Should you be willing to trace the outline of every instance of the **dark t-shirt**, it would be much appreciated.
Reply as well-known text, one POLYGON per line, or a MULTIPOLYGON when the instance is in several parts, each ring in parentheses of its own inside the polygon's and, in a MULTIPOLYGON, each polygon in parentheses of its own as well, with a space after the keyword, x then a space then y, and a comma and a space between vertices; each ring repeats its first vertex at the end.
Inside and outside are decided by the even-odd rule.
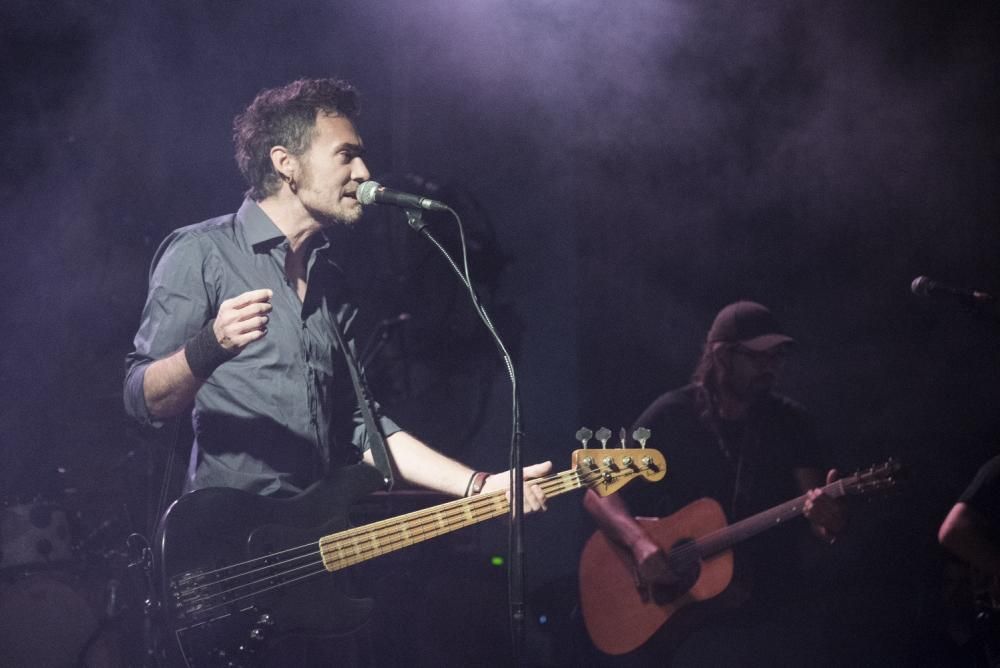
MULTIPOLYGON (((667 516, 700 498, 709 497, 719 502, 730 522, 750 516, 802 494, 792 473, 795 468, 822 468, 813 420, 800 405, 787 398, 772 394, 762 399, 744 423, 723 421, 714 428, 701 418, 696 403, 696 386, 690 385, 660 396, 637 418, 635 426, 650 428, 652 435, 648 445, 662 452, 667 460, 667 476, 660 483, 631 485, 621 492, 634 515, 660 517, 667 516)), ((742 578, 753 582, 754 599, 769 599, 793 584, 788 576, 796 570, 799 560, 797 543, 806 525, 804 519, 797 520, 749 539, 737 547, 737 562, 742 578)))

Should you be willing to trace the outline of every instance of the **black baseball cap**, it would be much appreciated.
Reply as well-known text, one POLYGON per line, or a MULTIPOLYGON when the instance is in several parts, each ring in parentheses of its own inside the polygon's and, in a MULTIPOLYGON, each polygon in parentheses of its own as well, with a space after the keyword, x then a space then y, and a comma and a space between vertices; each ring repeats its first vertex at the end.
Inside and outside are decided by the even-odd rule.
POLYGON ((785 334, 771 311, 764 305, 750 301, 739 301, 728 305, 719 311, 708 333, 707 343, 737 343, 751 350, 764 351, 779 345, 796 343, 793 338, 785 334))

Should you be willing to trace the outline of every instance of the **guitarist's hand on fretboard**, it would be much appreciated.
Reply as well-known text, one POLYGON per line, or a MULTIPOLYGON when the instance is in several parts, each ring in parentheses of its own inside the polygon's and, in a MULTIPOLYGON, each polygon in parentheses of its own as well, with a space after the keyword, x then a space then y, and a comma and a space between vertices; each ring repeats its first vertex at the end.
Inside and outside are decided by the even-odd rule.
MULTIPOLYGON (((846 502, 843 497, 835 499, 818 488, 808 490, 803 510, 803 514, 812 524, 814 532, 821 538, 830 542, 846 528, 847 518, 846 502)), ((832 484, 840 478, 839 472, 835 469, 831 469, 826 476, 826 485, 832 484)))

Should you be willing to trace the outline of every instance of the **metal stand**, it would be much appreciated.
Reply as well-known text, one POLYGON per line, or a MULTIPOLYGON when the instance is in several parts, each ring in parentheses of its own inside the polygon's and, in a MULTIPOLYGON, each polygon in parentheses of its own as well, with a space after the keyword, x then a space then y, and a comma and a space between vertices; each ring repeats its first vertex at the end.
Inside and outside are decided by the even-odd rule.
MULTIPOLYGON (((469 277, 463 274, 449 254, 426 228, 422 211, 418 209, 405 208, 407 222, 414 230, 423 234, 444 256, 463 284, 468 288, 474 308, 493 338, 502 356, 511 382, 512 394, 512 419, 513 423, 510 460, 510 470, 511 508, 510 512, 509 597, 514 665, 518 666, 525 665, 524 644, 525 628, 524 573, 525 551, 523 533, 524 489, 521 450, 523 434, 522 430, 519 393, 511 356, 496 331, 486 311, 479 303, 469 277)), ((449 209, 457 218, 457 214, 449 209)))
POLYGON ((425 227, 427 226, 427 223, 423 221, 423 212, 419 209, 406 208, 405 211, 407 219, 407 223, 417 232, 423 232, 425 227))
POLYGON ((159 610, 159 605, 153 584, 153 573, 152 552, 146 537, 135 533, 128 536, 127 543, 130 557, 128 567, 137 590, 141 593, 143 621, 142 629, 143 637, 143 647, 142 668, 156 668, 161 665, 159 645, 156 630, 156 616, 159 610))

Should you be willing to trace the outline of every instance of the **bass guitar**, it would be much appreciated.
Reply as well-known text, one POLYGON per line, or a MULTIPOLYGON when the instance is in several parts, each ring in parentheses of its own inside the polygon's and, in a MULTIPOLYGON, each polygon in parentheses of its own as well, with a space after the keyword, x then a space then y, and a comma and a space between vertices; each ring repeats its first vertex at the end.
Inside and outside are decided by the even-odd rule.
MULTIPOLYGON (((594 532, 582 551, 579 573, 581 607, 587 630, 595 646, 606 654, 617 655, 636 650, 685 606, 714 598, 726 590, 733 578, 734 564, 732 548, 738 543, 803 514, 806 494, 727 526, 725 514, 717 502, 708 498, 699 499, 664 519, 638 518, 639 522, 667 556, 668 562, 682 572, 697 563, 701 569, 694 584, 684 592, 668 591, 664 587, 640 583, 627 550, 610 541, 601 531, 594 532)), ((901 466, 891 459, 885 463, 836 481, 823 487, 822 491, 833 498, 871 493, 893 487, 901 466)))
MULTIPOLYGON (((255 665, 265 644, 290 635, 335 636, 350 633, 366 623, 374 603, 369 599, 348 598, 335 583, 335 573, 374 558, 510 512, 505 490, 456 500, 356 528, 348 528, 348 509, 356 499, 383 486, 380 474, 369 465, 359 464, 336 471, 295 498, 272 499, 228 488, 205 488, 180 497, 166 512, 157 530, 154 557, 161 604, 160 614, 168 665, 194 667, 255 665)), ((572 469, 535 481, 549 497, 587 486, 603 496, 614 492, 633 479, 661 480, 667 471, 663 455, 651 448, 575 450, 572 469)))

